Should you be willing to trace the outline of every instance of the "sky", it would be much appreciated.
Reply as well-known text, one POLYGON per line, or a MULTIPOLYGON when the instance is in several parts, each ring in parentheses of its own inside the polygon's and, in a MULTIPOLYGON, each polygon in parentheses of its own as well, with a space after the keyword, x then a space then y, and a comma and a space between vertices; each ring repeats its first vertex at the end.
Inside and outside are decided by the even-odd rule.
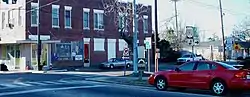
MULTIPOLYGON (((221 31, 220 13, 219 6, 219 0, 180 0, 177 2, 177 6, 179 19, 187 25, 193 25, 197 26, 200 30, 201 33, 203 33, 202 37, 205 38, 211 37, 214 33, 220 37, 222 36, 221 31)), ((250 16, 250 0, 222 0, 222 4, 224 16, 224 24, 225 34, 226 36, 230 35, 234 27, 234 26, 238 24, 248 16, 250 16)), ((174 3, 169 0, 158 0, 158 17, 159 31, 160 33, 163 29, 162 25, 164 25, 165 21, 174 16, 174 3)), ((136 2, 151 5, 153 9, 154 7, 154 0, 139 0, 136 2)), ((152 21, 154 25, 154 8, 153 10, 153 17, 152 21)), ((176 21, 173 18, 171 22, 172 22, 176 21)), ((153 27, 154 30, 154 26, 153 27)))

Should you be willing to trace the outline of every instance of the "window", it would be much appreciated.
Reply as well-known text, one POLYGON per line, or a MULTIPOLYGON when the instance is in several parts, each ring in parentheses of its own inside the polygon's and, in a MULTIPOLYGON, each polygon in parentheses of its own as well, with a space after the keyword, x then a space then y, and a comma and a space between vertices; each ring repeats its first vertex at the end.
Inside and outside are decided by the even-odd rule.
POLYGON ((71 57, 71 43, 58 43, 60 44, 56 44, 56 50, 57 56, 61 58, 66 57, 71 57))
POLYGON ((190 58, 192 56, 190 55, 184 55, 183 58, 190 58))
POLYGON ((94 29, 97 30, 103 30, 104 28, 104 14, 103 16, 104 11, 102 10, 94 10, 94 29))
POLYGON ((221 62, 216 62, 219 64, 223 67, 230 70, 239 70, 231 65, 221 62))
POLYGON ((71 25, 71 17, 72 19, 71 13, 72 7, 66 6, 65 7, 65 28, 72 28, 71 25))
POLYGON ((123 40, 125 39, 119 39, 119 51, 123 51, 125 47, 126 48, 127 47, 127 43, 123 40))
POLYGON ((211 70, 216 70, 217 68, 217 66, 213 64, 211 66, 211 70))
POLYGON ((60 6, 58 5, 52 5, 52 27, 56 27, 59 28, 59 10, 60 6))
POLYGON ((5 27, 5 12, 2 12, 2 29, 6 28, 5 27))
POLYGON ((89 29, 89 14, 90 10, 87 8, 83 8, 83 29, 89 29))
POLYGON ((31 26, 37 26, 38 24, 38 10, 37 7, 38 9, 38 4, 36 3, 31 3, 31 26))
POLYGON ((192 71, 194 69, 195 63, 196 62, 189 62, 191 63, 187 63, 179 67, 181 68, 178 68, 182 71, 192 71))
POLYGON ((198 70, 210 70, 210 64, 202 62, 198 64, 197 69, 198 70))
POLYGON ((148 33, 148 16, 144 16, 143 21, 143 29, 144 33, 148 33))
POLYGON ((105 51, 104 46, 105 39, 97 38, 95 38, 94 41, 94 51, 105 51))

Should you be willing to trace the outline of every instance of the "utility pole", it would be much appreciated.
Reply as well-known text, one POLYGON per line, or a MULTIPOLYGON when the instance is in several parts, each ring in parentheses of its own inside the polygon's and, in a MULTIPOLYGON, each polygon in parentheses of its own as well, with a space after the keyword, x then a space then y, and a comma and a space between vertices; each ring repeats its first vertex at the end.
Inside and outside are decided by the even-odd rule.
POLYGON ((37 29, 37 58, 38 70, 41 63, 41 46, 40 33, 39 29, 40 23, 40 2, 39 1, 41 0, 38 0, 38 5, 37 12, 38 10, 37 21, 38 22, 37 29))
POLYGON ((221 0, 219 0, 220 11, 221 19, 221 26, 222 36, 223 50, 223 61, 226 61, 226 51, 225 46, 226 48, 225 44, 225 40, 224 29, 223 16, 222 8, 222 4, 221 0))
POLYGON ((138 46, 137 42, 138 38, 137 33, 137 23, 138 25, 137 20, 137 11, 136 0, 133 0, 133 4, 134 10, 133 12, 134 16, 133 15, 134 19, 134 31, 133 35, 134 33, 133 38, 133 73, 136 74, 138 73, 138 49, 137 51, 138 46))
POLYGON ((157 2, 158 4, 157 0, 153 1, 155 2, 155 31, 154 35, 155 33, 154 37, 154 41, 155 45, 154 46, 155 60, 155 72, 159 71, 158 70, 158 61, 157 58, 158 60, 157 52, 158 54, 157 49, 157 44, 158 40, 157 42, 158 32, 158 13, 157 15, 158 11, 158 6, 157 2))
MULTIPOLYGON (((179 37, 178 24, 178 19, 177 12, 178 14, 177 9, 177 1, 179 0, 171 0, 174 1, 175 10, 175 14, 176 28, 177 38, 177 42, 179 42, 180 37, 179 37)), ((177 50, 179 50, 179 44, 177 47, 177 50)))

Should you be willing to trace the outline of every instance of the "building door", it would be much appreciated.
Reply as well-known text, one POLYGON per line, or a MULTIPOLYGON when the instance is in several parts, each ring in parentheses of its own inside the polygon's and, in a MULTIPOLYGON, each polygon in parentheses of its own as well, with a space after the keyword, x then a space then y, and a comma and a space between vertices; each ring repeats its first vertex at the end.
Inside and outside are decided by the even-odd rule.
POLYGON ((114 39, 108 39, 108 53, 107 51, 108 55, 108 59, 107 60, 111 59, 112 58, 116 58, 116 40, 114 39))
POLYGON ((89 67, 90 65, 90 45, 86 43, 84 45, 84 67, 89 67))

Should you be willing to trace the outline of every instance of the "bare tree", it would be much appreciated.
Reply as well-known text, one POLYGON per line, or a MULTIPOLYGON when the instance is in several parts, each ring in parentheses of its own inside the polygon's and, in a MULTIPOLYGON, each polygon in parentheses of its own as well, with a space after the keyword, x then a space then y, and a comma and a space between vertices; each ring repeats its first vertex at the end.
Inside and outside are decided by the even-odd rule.
MULTIPOLYGON (((133 50, 133 33, 129 33, 132 32, 133 32, 133 22, 134 18, 133 11, 133 4, 130 2, 120 2, 120 0, 102 0, 102 2, 104 10, 106 16, 112 16, 114 20, 110 19, 111 21, 109 22, 114 22, 115 26, 120 34, 120 38, 124 39, 125 41, 128 45, 131 50, 133 50)), ((137 16, 136 18, 138 21, 143 20, 143 14, 149 13, 148 12, 148 7, 146 6, 141 5, 143 4, 139 4, 138 3, 136 12, 137 16)))
POLYGON ((250 19, 247 19, 245 20, 239 24, 234 27, 232 35, 236 38, 242 40, 248 40, 246 39, 250 38, 250 19))
POLYGON ((164 25, 166 26, 165 30, 162 31, 161 36, 163 36, 162 38, 170 42, 171 46, 176 49, 182 48, 183 43, 185 43, 186 36, 185 33, 185 24, 181 21, 179 21, 178 26, 178 32, 176 32, 175 22, 171 22, 167 24, 164 25), (178 34, 176 33, 179 33, 179 37, 177 37, 178 34))

